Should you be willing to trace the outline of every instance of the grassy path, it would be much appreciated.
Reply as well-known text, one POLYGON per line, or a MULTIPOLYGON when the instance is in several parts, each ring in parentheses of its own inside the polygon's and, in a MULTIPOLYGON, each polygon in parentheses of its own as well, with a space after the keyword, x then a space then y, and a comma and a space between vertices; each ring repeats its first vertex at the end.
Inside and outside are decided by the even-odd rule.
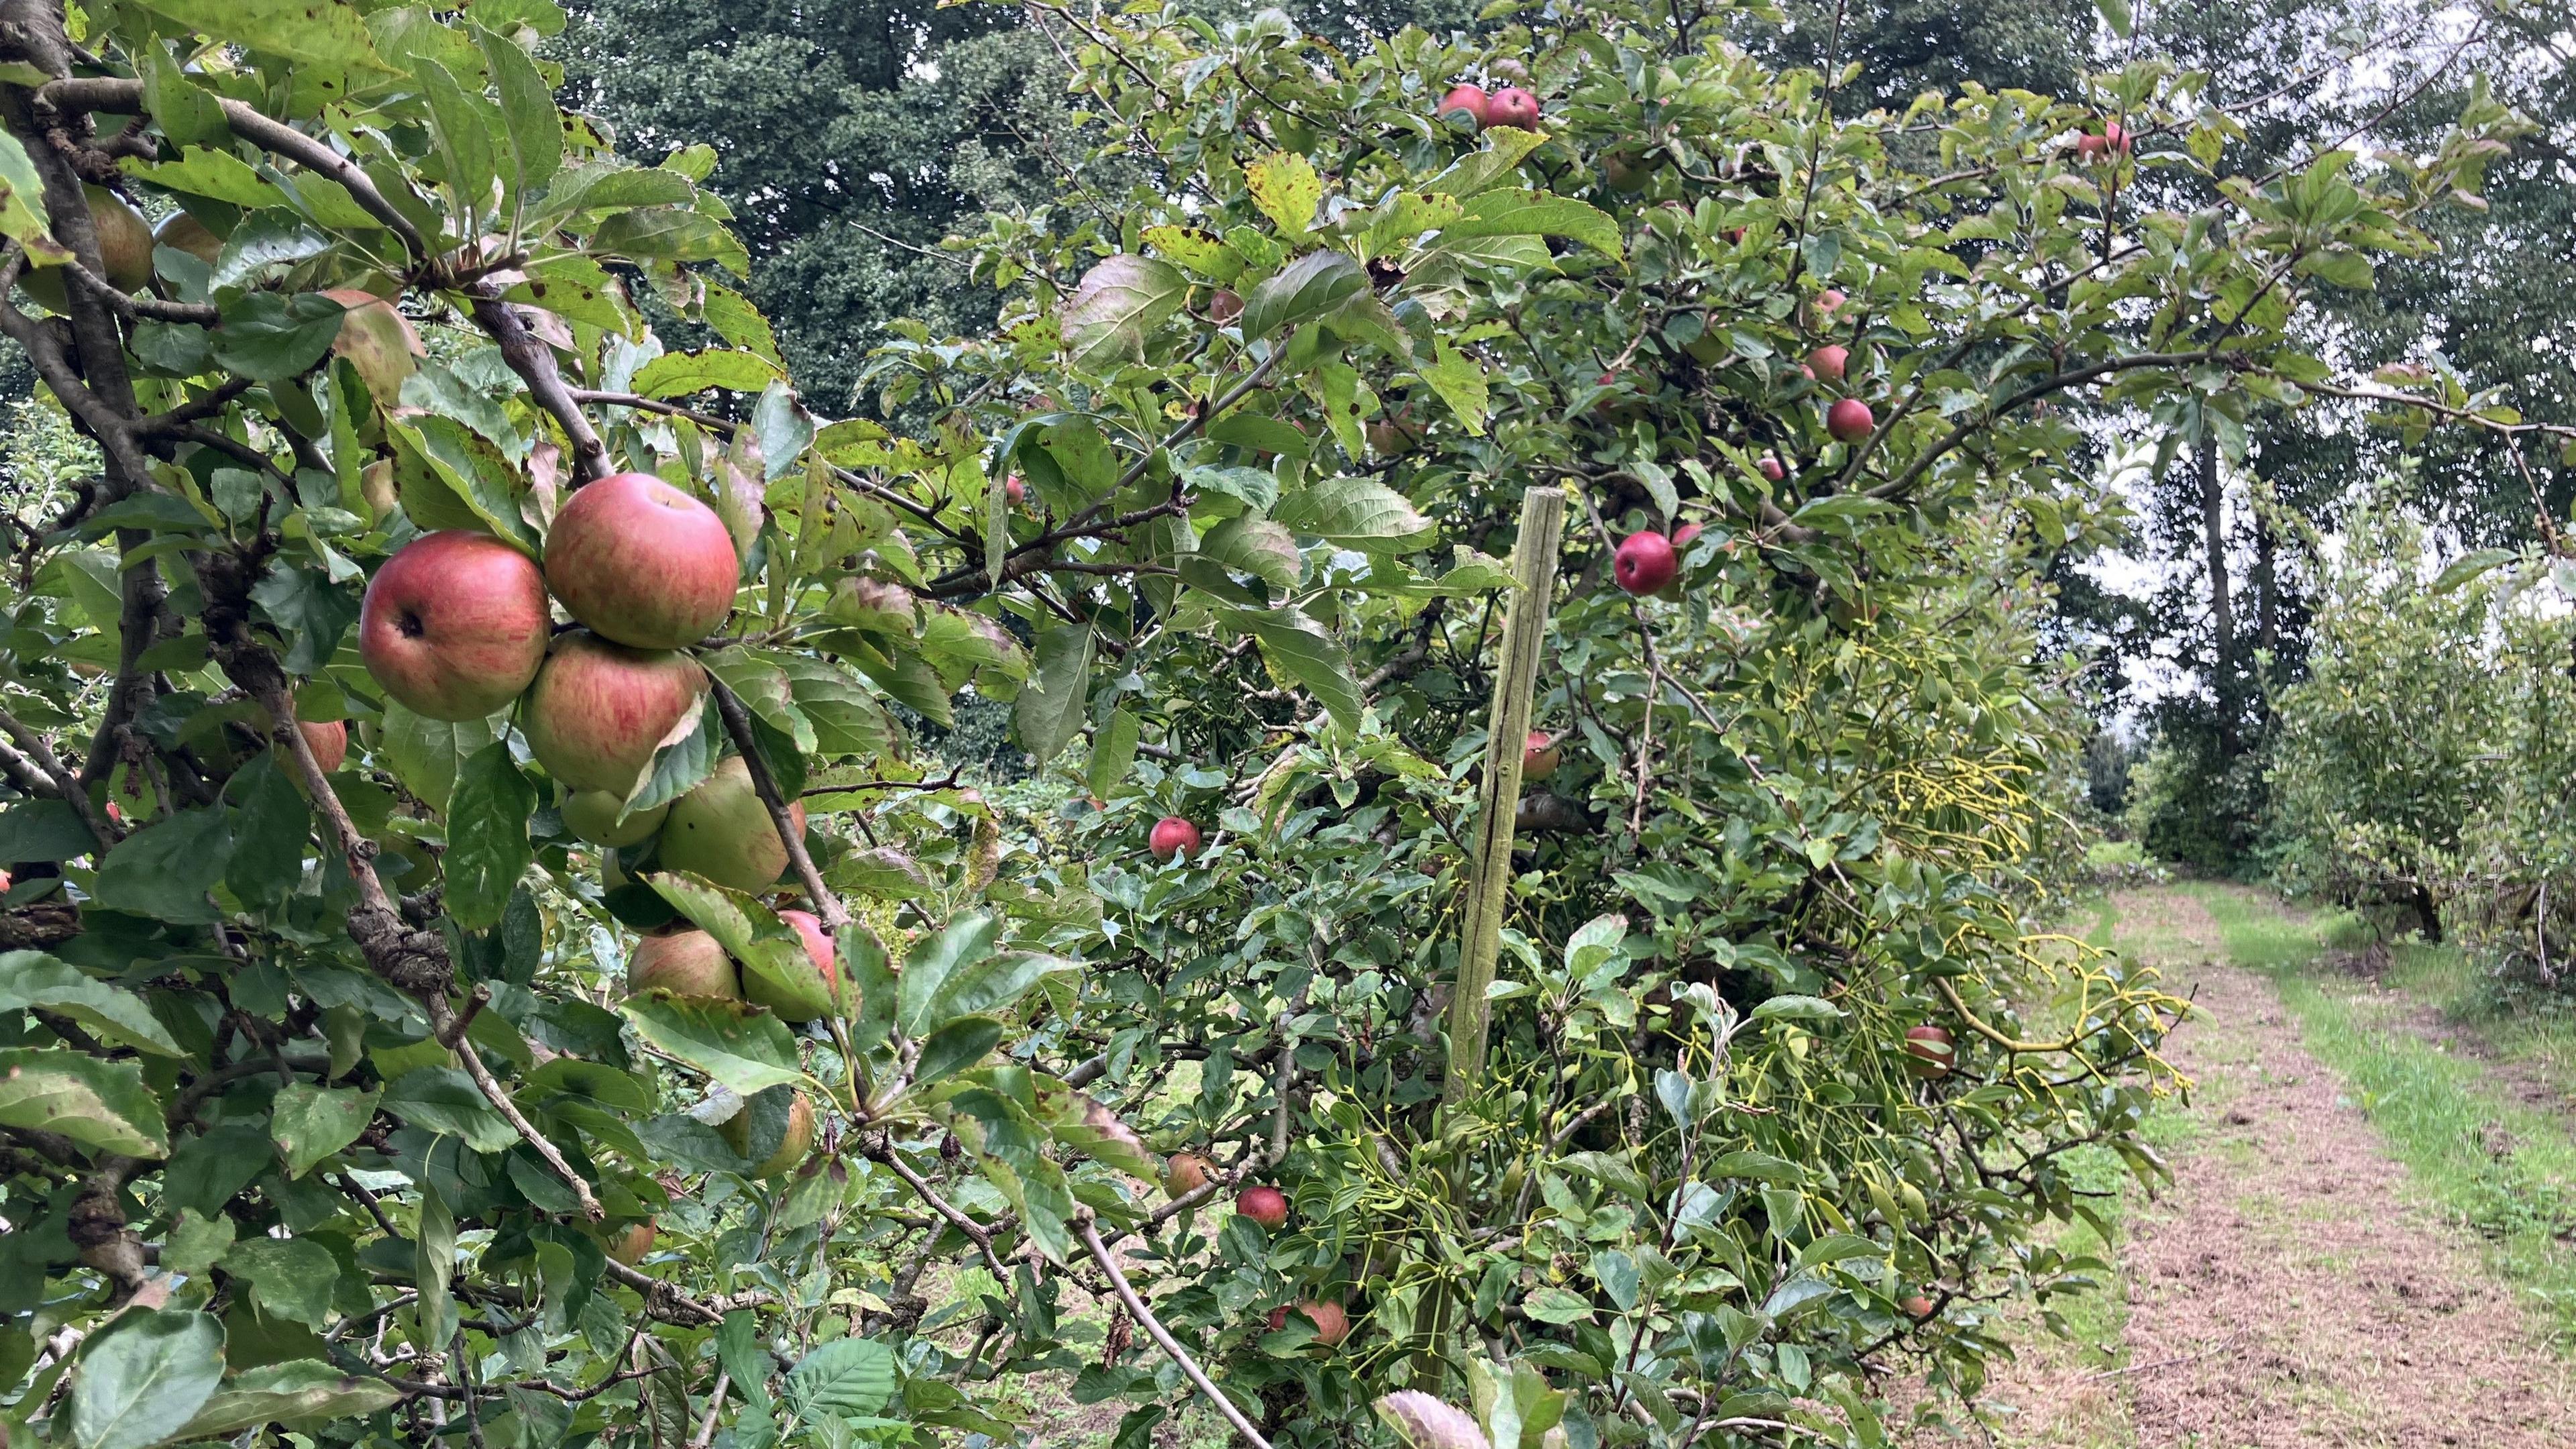
POLYGON ((2517 1449, 2576 1444, 2576 1364, 2566 1354, 2575 1317, 2576 1141, 2558 1107, 2551 1051, 2467 1052, 2470 1028, 2445 1019, 2432 997, 2337 969, 2311 925, 2252 892, 2190 886, 2128 893, 2115 900, 2117 943, 2155 963, 2203 1008, 2176 1036, 2171 1054, 2199 1088, 2153 1124, 2177 1181, 2154 1201, 2132 1192, 2112 1255, 2119 1271, 2102 1291, 2065 1309, 2075 1340, 2034 1342, 1991 1386, 1984 1405, 1995 1443, 2039 1449, 2271 1449, 2275 1446, 2488 1446, 2517 1449))

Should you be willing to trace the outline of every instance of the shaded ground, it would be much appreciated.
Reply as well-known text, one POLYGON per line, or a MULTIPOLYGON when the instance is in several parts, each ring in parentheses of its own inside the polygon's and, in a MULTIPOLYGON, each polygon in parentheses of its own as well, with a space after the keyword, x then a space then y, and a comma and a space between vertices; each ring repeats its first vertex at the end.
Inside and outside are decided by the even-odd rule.
POLYGON ((2309 1054, 2268 980, 2225 962, 2215 921, 2188 893, 2158 888, 2119 897, 2122 944, 2165 967, 2170 987, 2195 997, 2202 1010, 2176 1034, 2169 1055, 2200 1084, 2189 1108, 2167 1133, 2177 1182, 2156 1201, 2133 1207, 2106 1362, 2080 1345, 2036 1344, 1989 1389, 2001 1444, 2186 1449, 2455 1445, 2497 1449, 2560 1449, 2576 1442, 2576 1372, 2548 1346, 2548 1331, 2482 1263, 2476 1241, 2412 1205, 2405 1175, 2344 1087, 2309 1054))

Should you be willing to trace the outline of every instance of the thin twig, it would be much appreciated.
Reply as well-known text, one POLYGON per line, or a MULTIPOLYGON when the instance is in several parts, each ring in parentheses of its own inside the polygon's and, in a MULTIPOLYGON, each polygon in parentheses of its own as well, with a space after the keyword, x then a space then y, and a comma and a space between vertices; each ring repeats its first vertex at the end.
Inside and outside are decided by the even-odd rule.
POLYGON ((1103 1270, 1126 1310, 1153 1338, 1253 1449, 1272 1449, 1269 1442, 1217 1386, 1146 1305, 1124 1275, 1114 1257, 1101 1240, 1092 1217, 1086 1212, 1073 1223, 1090 1256, 1103 1270))

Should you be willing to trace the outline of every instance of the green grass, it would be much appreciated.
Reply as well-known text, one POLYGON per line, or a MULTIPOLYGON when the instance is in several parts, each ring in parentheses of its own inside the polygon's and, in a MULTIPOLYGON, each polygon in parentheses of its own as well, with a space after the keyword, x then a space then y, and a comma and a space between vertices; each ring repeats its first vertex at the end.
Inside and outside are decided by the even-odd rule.
MULTIPOLYGON (((2498 1023, 2508 1018, 2475 999, 2475 972, 2454 953, 2418 947, 2401 950, 2384 988, 2319 963, 2327 935, 2349 939, 2350 925, 2332 917, 2301 922, 2251 893, 2201 886, 2192 891, 2218 923, 2233 961, 2269 975, 2300 1027, 2305 1046, 2341 1078, 2411 1177, 2407 1190, 2444 1217, 2472 1228, 2486 1241, 2491 1262, 2501 1276, 2545 1305, 2562 1349, 2576 1339, 2576 1142, 2565 1116, 2517 1101, 2486 1063, 2441 1047, 2405 1024, 2426 1005, 2461 1008, 2498 1023)), ((2570 1049, 2566 1023, 2534 1018, 2513 1027, 2513 1039, 2537 1061, 2570 1049)))

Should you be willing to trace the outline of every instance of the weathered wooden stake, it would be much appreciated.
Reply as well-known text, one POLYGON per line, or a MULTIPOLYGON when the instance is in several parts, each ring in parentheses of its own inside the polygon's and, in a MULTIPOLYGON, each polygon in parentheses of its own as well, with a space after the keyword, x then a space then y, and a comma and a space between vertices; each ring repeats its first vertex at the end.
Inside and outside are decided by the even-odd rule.
POLYGON ((1443 1102, 1461 1102, 1483 1075, 1489 1027, 1488 989, 1494 979, 1502 925, 1513 875, 1511 860, 1525 745, 1547 634, 1567 499, 1557 487, 1526 488, 1514 558, 1515 581, 1505 625, 1489 714, 1491 734, 1484 764, 1465 927, 1449 1020, 1449 1057, 1443 1102))

